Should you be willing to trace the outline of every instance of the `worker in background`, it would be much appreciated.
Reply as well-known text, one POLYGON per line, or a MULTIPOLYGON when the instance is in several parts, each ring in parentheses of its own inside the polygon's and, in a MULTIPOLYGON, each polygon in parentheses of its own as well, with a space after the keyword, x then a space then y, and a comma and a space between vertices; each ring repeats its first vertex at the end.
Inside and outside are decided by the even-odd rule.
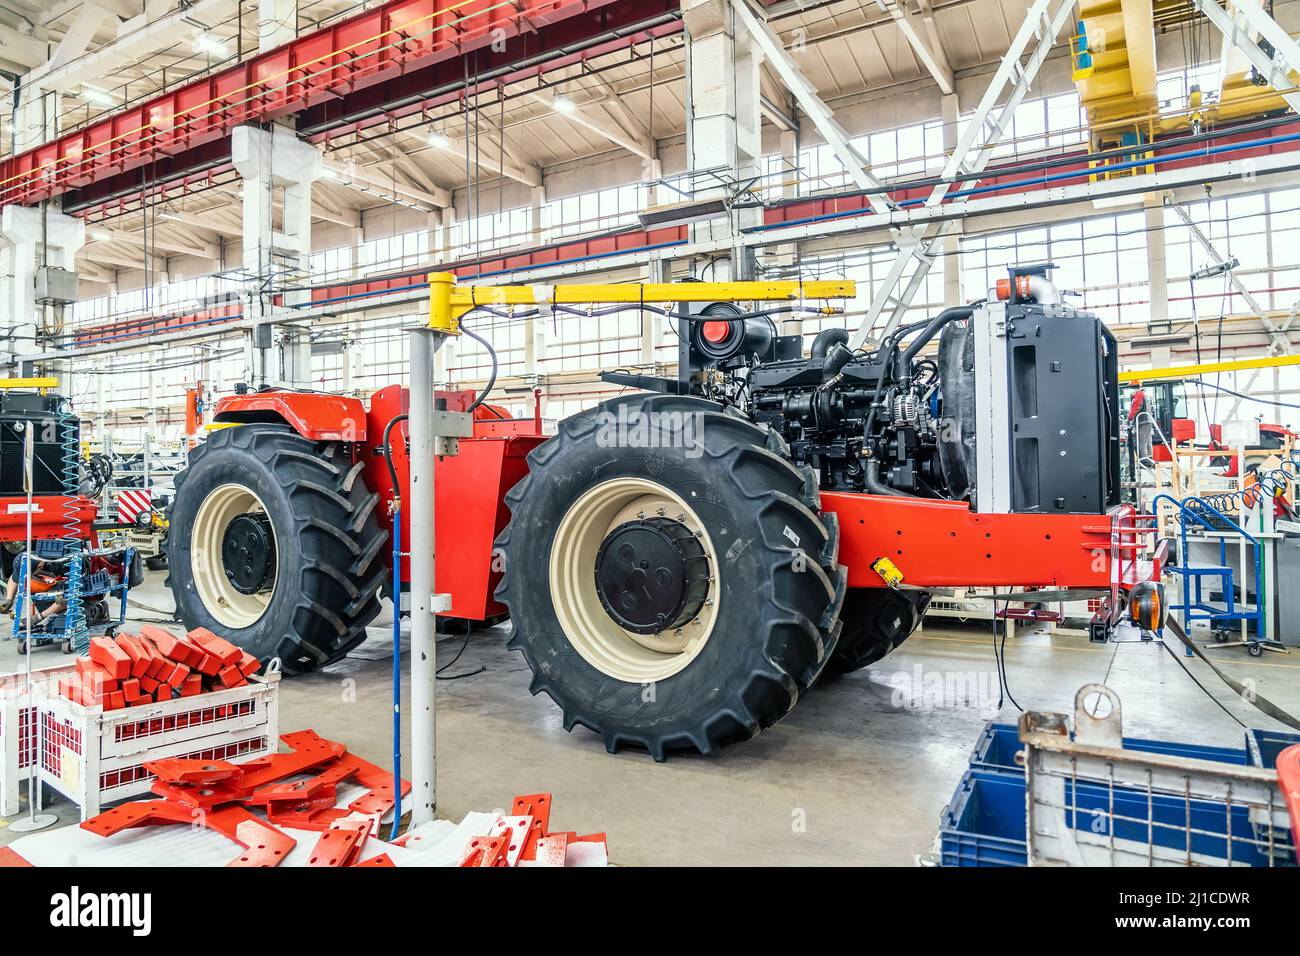
MULTIPOLYGON (((32 595, 47 593, 63 586, 66 581, 66 563, 61 561, 48 561, 32 556, 30 562, 31 591, 32 595)), ((92 555, 85 563, 85 574, 89 575, 102 570, 107 572, 114 584, 120 583, 124 568, 123 560, 101 555, 92 555)), ((14 556, 11 574, 5 588, 5 595, 0 604, 0 614, 10 614, 17 596, 24 554, 14 556)), ((60 594, 52 600, 33 617, 31 613, 35 600, 28 605, 26 617, 30 619, 33 628, 38 628, 48 619, 65 611, 68 605, 60 594)))

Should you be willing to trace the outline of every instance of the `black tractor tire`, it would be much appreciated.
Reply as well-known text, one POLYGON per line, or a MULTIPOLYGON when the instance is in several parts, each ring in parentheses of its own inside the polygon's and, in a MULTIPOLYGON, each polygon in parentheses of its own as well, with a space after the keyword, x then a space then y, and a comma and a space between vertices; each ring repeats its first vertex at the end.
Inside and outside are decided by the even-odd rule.
POLYGON ((144 559, 145 566, 148 570, 155 571, 165 570, 168 566, 165 553, 159 555, 151 556, 144 559))
POLYGON ((832 673, 845 674, 866 667, 880 660, 906 640, 920 625, 930 601, 930 593, 921 591, 897 591, 885 588, 853 588, 848 591, 841 614, 843 629, 827 669, 832 673))
POLYGON ((175 598, 178 620, 188 628, 207 627, 265 662, 278 657, 286 674, 307 672, 339 660, 366 638, 366 626, 380 611, 379 593, 389 574, 383 551, 388 537, 376 519, 379 496, 367 490, 360 462, 350 463, 340 443, 311 441, 285 425, 248 424, 217 430, 191 452, 188 467, 176 477, 167 543, 168 583, 175 598), (245 626, 228 626, 213 616, 196 587, 193 563, 195 520, 206 497, 218 488, 233 484, 249 490, 263 502, 276 542, 276 581, 261 617, 245 626))
POLYGON ((626 746, 643 748, 660 761, 672 750, 692 748, 706 754, 751 737, 783 718, 820 674, 839 636, 838 614, 845 592, 846 570, 837 564, 839 525, 820 516, 817 484, 811 473, 791 466, 784 441, 717 403, 690 397, 640 393, 616 398, 561 422, 557 434, 529 454, 529 474, 505 496, 512 519, 496 540, 505 557, 505 572, 495 595, 508 607, 513 628, 508 646, 521 651, 532 671, 531 693, 545 692, 561 707, 566 731, 579 724, 599 734, 611 754, 626 746), (649 483, 688 504, 700 526, 697 538, 711 543, 709 601, 716 599, 710 633, 683 669, 643 683, 619 678, 587 661, 566 632, 556 609, 551 570, 552 546, 575 501, 612 481, 649 483), (602 422, 647 413, 656 440, 607 447, 596 436, 602 422), (684 439, 681 421, 696 421, 694 439, 684 439))

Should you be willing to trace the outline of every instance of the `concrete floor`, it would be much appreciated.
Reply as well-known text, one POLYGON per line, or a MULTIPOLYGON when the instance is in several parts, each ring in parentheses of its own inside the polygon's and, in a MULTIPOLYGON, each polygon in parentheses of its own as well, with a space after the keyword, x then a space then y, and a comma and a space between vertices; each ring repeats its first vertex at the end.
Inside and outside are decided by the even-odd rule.
MULTIPOLYGON (((512 794, 545 791, 554 793, 553 828, 608 832, 612 860, 627 865, 913 864, 930 846, 981 726, 992 717, 1014 722, 1016 711, 1009 703, 997 713, 997 680, 986 626, 932 625, 873 668, 819 685, 779 726, 712 759, 683 754, 657 765, 644 753, 606 754, 597 736, 580 728, 566 734, 550 698, 528 696, 529 671, 520 656, 505 649, 509 624, 476 634, 447 674, 481 673, 438 684, 439 814, 456 820, 468 811, 506 807, 512 794), (972 699, 940 700, 925 689, 944 676, 976 691, 972 699)), ((1126 734, 1240 747, 1242 729, 1195 685, 1166 651, 1148 644, 1091 646, 1082 634, 1021 632, 1007 644, 1006 667, 1011 692, 1028 709, 1069 711, 1075 691, 1086 682, 1105 681, 1122 697, 1126 734)), ((355 655, 335 667, 282 683, 281 731, 310 728, 383 765, 391 760, 391 642, 387 626, 375 626, 371 638, 355 655)), ((1211 650, 1235 677, 1254 680, 1257 691, 1294 713, 1300 711, 1300 655, 1248 659, 1242 650, 1211 650)), ((1194 662, 1193 673, 1248 725, 1281 728, 1230 693, 1215 676, 1194 662)), ((172 607, 160 574, 152 574, 132 599, 159 610, 172 607)), ((22 669, 14 641, 0 642, 0 674, 22 669)), ((63 659, 54 647, 35 650, 33 663, 46 666, 63 659)), ((449 637, 439 647, 439 659, 448 662, 462 643, 449 637)), ((64 824, 75 821, 75 810, 64 800, 52 805, 64 824)), ((159 615, 132 607, 130 618, 155 621, 159 615)), ((0 820, 0 846, 14 838, 0 820)))

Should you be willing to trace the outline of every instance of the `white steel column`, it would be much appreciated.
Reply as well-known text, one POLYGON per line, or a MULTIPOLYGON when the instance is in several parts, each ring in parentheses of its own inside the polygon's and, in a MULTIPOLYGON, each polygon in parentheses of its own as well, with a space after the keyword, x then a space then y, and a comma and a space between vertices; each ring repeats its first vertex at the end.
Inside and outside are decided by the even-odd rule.
POLYGON ((269 130, 243 125, 232 132, 232 154, 234 165, 243 179, 243 269, 246 277, 245 318, 259 323, 250 330, 247 367, 249 385, 286 384, 295 387, 309 387, 311 376, 310 344, 305 333, 285 327, 281 334, 279 361, 274 350, 272 316, 277 310, 272 297, 280 295, 283 309, 310 301, 305 287, 310 277, 312 183, 321 176, 321 154, 317 149, 297 139, 293 131, 278 125, 269 130), (277 229, 276 208, 277 195, 282 207, 277 229))
MULTIPOLYGON (((959 224, 953 231, 944 237, 943 248, 944 304, 948 306, 960 304, 964 301, 961 284, 960 240, 961 227, 959 224)), ((956 148, 958 138, 957 134, 960 110, 956 92, 943 96, 941 103, 943 128, 942 132, 944 152, 950 155, 956 148)))
POLYGON ((433 358, 445 336, 425 328, 409 332, 410 374, 409 432, 410 436, 410 484, 407 501, 410 509, 410 605, 411 731, 412 759, 411 827, 433 820, 436 807, 436 610, 434 606, 435 573, 434 414, 433 358))
POLYGON ((1149 314, 1148 327, 1151 332, 1167 331, 1169 320, 1169 299, 1163 203, 1148 200, 1144 208, 1146 233, 1147 264, 1149 287, 1149 314))
MULTIPOLYGON (((36 352, 36 337, 38 329, 38 309, 35 296, 35 277, 37 269, 42 265, 75 271, 75 258, 85 241, 85 225, 82 219, 64 214, 48 205, 42 207, 6 206, 0 209, 0 325, 9 329, 6 362, 18 366, 17 356, 36 352)), ((21 376, 24 372, 15 366, 14 374, 21 376)))

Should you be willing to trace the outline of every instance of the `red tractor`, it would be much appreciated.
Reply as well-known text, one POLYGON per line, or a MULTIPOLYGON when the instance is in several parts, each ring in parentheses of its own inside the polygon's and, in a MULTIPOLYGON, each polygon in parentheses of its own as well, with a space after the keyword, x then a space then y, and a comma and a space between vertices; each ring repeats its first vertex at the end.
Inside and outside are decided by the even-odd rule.
MULTIPOLYGON (((804 356, 800 337, 782 335, 772 316, 796 310, 791 304, 744 311, 729 302, 702 302, 712 284, 685 286, 671 319, 680 342, 679 376, 669 379, 613 371, 605 380, 635 389, 560 422, 556 435, 543 439, 539 419, 514 420, 463 391, 436 396, 450 410, 473 410, 473 436, 436 464, 437 591, 451 594, 450 617, 481 621, 511 615, 510 646, 521 651, 534 673, 532 692, 546 691, 563 709, 565 726, 584 725, 602 736, 608 749, 638 745, 659 758, 677 747, 709 751, 752 736, 783 717, 827 670, 843 672, 872 664, 906 639, 919 624, 933 588, 976 585, 1092 589, 1107 594, 1092 630, 1103 641, 1138 593, 1147 614, 1159 562, 1138 560, 1146 530, 1120 499, 1119 404, 1116 342, 1100 319, 1062 306, 1042 267, 1014 270, 995 300, 898 327, 868 348, 850 349, 844 329, 823 331, 804 356)), ((407 482, 403 392, 394 385, 369 402, 304 392, 265 391, 223 399, 215 408, 216 431, 193 452, 172 504, 169 560, 179 616, 187 626, 209 626, 262 657, 279 655, 290 673, 336 661, 363 639, 391 570, 386 531, 392 498, 407 482), (397 488, 383 459, 391 452, 397 488)), ((769 295, 809 296, 811 284, 739 284, 769 295)))

